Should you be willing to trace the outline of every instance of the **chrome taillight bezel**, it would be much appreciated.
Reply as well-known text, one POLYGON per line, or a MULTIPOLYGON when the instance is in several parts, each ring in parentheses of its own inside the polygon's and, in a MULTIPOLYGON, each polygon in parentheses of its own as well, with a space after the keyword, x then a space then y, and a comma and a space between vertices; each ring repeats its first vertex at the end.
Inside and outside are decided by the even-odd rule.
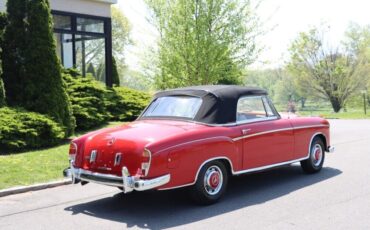
POLYGON ((74 162, 77 154, 78 148, 77 144, 75 142, 71 142, 70 144, 69 153, 69 160, 72 162, 74 162), (72 144, 75 150, 75 152, 73 153, 71 153, 71 146, 72 144))
POLYGON ((152 155, 151 151, 146 148, 144 148, 144 150, 142 154, 143 157, 148 158, 148 161, 146 162, 142 162, 141 165, 141 169, 143 173, 144 176, 148 176, 151 164, 152 156, 152 155))

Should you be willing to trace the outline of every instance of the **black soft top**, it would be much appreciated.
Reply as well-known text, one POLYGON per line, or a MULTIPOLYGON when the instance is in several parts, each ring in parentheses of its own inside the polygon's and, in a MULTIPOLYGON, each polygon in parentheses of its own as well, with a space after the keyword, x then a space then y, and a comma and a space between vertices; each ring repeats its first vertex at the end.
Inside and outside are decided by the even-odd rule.
POLYGON ((195 86, 162 91, 155 94, 154 99, 161 97, 168 96, 189 96, 200 97, 203 101, 201 106, 199 110, 193 120, 199 122, 210 124, 219 124, 236 123, 236 112, 238 99, 243 96, 263 95, 267 95, 266 91, 262 89, 254 87, 247 87, 232 85, 206 85, 204 86, 195 86))

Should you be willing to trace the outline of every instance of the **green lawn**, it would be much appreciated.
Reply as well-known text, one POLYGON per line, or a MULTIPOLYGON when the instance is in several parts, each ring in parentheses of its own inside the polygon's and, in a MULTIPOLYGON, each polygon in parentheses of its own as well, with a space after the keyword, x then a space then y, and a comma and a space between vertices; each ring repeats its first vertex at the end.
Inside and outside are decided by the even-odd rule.
MULTIPOLYGON (((46 149, 38 150, 6 155, 0 155, 0 189, 10 188, 16 186, 27 185, 44 182, 49 182, 54 180, 63 179, 62 171, 68 166, 68 155, 69 143, 66 143, 59 146, 46 149)), ((122 123, 119 122, 110 122, 106 127, 116 126, 122 123)), ((81 132, 76 135, 82 134, 81 132)))
POLYGON ((299 111, 298 114, 302 116, 320 116, 329 119, 370 119, 370 111, 365 115, 363 110, 348 109, 347 112, 343 112, 335 113, 329 110, 325 110, 307 111, 299 111))

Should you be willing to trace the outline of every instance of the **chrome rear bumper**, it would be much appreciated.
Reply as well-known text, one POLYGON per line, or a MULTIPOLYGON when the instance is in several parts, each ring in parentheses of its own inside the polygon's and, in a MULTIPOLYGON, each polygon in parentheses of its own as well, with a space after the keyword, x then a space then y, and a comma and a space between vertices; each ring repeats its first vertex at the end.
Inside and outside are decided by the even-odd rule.
POLYGON ((142 191, 152 189, 164 185, 170 181, 170 174, 155 178, 151 179, 141 179, 137 177, 131 176, 130 175, 126 167, 122 167, 122 177, 110 174, 106 174, 98 173, 78 168, 76 168, 72 167, 68 168, 63 171, 64 176, 72 178, 73 183, 77 183, 80 181, 97 183, 105 185, 114 186, 123 188, 124 193, 128 193, 134 190, 138 191, 142 191))

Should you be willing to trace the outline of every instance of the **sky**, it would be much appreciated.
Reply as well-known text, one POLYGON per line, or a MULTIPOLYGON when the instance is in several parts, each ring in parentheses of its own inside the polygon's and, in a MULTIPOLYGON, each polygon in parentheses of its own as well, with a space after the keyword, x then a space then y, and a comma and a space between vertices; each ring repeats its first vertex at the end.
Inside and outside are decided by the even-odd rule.
MULTIPOLYGON (((330 27, 328 36, 330 41, 333 45, 337 45, 343 37, 343 35, 350 22, 355 22, 362 26, 370 24, 370 0, 263 0, 257 12, 259 16, 264 23, 264 27, 268 32, 258 39, 258 43, 264 48, 259 57, 252 66, 252 68, 260 68, 277 67, 283 65, 288 59, 288 55, 287 50, 290 44, 297 36, 299 32, 303 32, 314 26, 324 23, 330 27)), ((132 27, 131 35, 132 39, 135 43, 127 49, 126 60, 130 68, 136 70, 141 70, 140 59, 144 55, 147 48, 156 44, 157 33, 154 27, 148 22, 149 12, 143 0, 118 0, 118 4, 120 8, 129 19, 132 27)))

